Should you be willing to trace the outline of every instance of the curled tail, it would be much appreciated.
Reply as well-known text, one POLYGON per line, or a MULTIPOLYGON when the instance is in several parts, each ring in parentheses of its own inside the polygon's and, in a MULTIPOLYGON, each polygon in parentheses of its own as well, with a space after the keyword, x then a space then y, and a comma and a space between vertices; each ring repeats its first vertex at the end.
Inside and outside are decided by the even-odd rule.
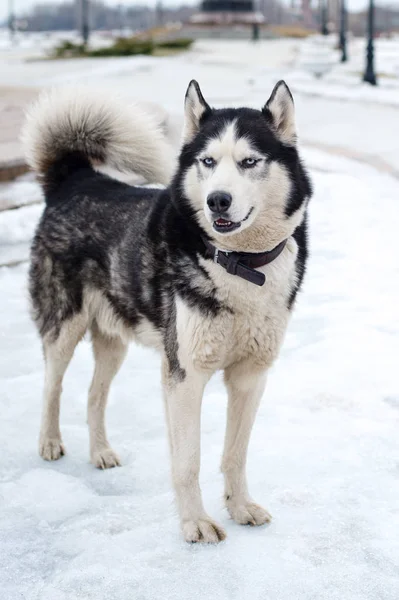
POLYGON ((122 101, 91 89, 71 87, 43 93, 29 111, 22 136, 28 164, 36 171, 46 192, 53 191, 74 171, 85 166, 104 164, 125 172, 134 172, 145 177, 148 182, 168 184, 173 173, 174 163, 174 152, 166 140, 159 125, 153 117, 138 106, 128 105, 122 101))

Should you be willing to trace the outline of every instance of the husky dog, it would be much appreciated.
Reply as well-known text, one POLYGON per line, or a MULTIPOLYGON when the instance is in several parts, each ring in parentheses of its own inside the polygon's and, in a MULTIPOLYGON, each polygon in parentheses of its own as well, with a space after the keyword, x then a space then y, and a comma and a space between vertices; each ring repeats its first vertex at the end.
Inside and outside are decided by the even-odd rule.
POLYGON ((227 429, 222 464, 225 481, 225 504, 232 518, 239 524, 262 525, 271 519, 267 511, 252 500, 247 487, 245 468, 250 434, 266 381, 267 373, 278 354, 304 272, 307 255, 306 211, 312 188, 297 151, 293 100, 287 85, 280 80, 261 111, 245 108, 212 109, 206 102, 196 81, 191 82, 186 93, 183 143, 176 169, 172 152, 152 120, 145 113, 127 111, 124 105, 86 91, 53 92, 41 98, 30 112, 24 134, 29 163, 38 174, 45 194, 46 205, 31 250, 30 289, 34 318, 42 339, 45 361, 44 406, 40 437, 40 455, 47 460, 57 460, 65 453, 59 426, 60 395, 63 377, 77 344, 88 330, 91 334, 96 366, 88 397, 88 418, 91 462, 99 468, 115 467, 121 462, 107 440, 104 418, 109 387, 124 358, 130 340, 156 348, 162 353, 162 377, 172 465, 172 475, 184 538, 189 542, 217 542, 225 538, 225 531, 206 514, 199 485, 200 453, 200 412, 204 388, 214 372, 223 369, 228 395, 227 429), (133 170, 151 180, 169 185, 166 189, 148 189, 131 186, 94 170, 101 163, 123 171, 133 170))

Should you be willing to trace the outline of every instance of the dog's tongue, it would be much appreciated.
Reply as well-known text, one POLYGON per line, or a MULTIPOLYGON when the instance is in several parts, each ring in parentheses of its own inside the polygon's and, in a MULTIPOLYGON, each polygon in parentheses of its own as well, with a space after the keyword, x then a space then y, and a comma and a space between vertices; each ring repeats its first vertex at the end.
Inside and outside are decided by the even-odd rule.
POLYGON ((231 224, 231 221, 225 220, 227 219, 219 218, 216 221, 216 223, 219 225, 224 225, 231 224))

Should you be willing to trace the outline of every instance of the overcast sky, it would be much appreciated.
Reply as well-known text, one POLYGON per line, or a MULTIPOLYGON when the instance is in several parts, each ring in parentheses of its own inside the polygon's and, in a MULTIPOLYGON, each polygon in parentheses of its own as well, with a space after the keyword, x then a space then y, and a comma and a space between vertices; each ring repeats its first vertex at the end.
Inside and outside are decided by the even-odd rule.
MULTIPOLYGON (((21 14, 35 4, 62 2, 62 0, 13 0, 16 14, 21 14)), ((157 0, 104 0, 107 4, 116 6, 120 4, 126 6, 137 4, 147 4, 150 6, 155 6, 157 0)), ((369 0, 347 0, 347 3, 349 10, 355 10, 360 9, 366 6, 369 0)), ((198 5, 200 1, 196 0, 163 0, 164 6, 185 4, 198 5)), ((2 20, 6 18, 7 12, 7 7, 9 0, 0 0, 0 19, 2 20)), ((379 3, 387 5, 399 5, 399 0, 384 0, 379 3)), ((284 0, 287 2, 291 0, 284 0)))

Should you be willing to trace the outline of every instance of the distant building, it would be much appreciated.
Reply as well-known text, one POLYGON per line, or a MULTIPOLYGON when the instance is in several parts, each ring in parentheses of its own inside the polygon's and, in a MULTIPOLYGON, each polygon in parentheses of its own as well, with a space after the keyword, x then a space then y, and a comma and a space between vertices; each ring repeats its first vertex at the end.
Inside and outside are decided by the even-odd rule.
POLYGON ((258 11, 256 11, 252 0, 202 0, 200 12, 194 14, 190 19, 190 23, 197 25, 216 26, 249 25, 263 24, 265 21, 264 15, 258 11))

